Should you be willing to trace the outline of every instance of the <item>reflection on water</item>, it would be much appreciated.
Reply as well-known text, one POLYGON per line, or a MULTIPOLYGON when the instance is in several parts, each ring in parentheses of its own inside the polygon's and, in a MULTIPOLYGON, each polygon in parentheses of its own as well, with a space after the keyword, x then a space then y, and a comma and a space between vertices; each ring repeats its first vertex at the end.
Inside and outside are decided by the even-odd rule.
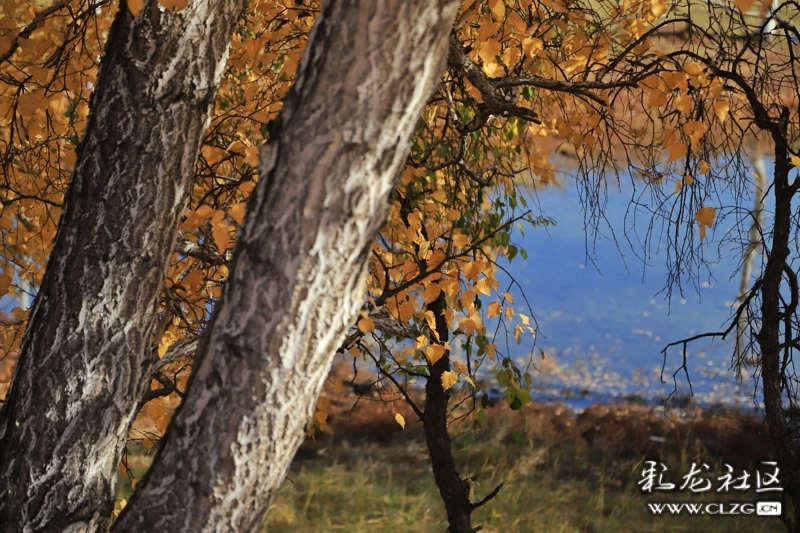
MULTIPOLYGON (((721 220, 706 241, 708 268, 699 274, 698 287, 685 287, 683 293, 673 292, 671 300, 662 291, 667 277, 666 252, 653 248, 646 268, 622 236, 630 197, 625 191, 615 193, 610 191, 606 213, 610 227, 594 240, 584 232, 584 220, 574 186, 563 190, 544 190, 538 195, 544 214, 557 222, 557 227, 526 229, 524 236, 518 233, 514 242, 528 251, 527 261, 518 257, 507 267, 522 287, 533 309, 540 329, 532 357, 533 338, 509 351, 523 364, 531 359, 538 371, 533 372, 535 388, 543 394, 562 394, 565 388, 581 398, 614 398, 633 395, 660 402, 673 390, 672 374, 682 363, 681 347, 670 348, 667 358, 663 384, 660 378, 663 359, 661 352, 666 344, 697 334, 725 329, 732 316, 731 304, 735 300, 739 282, 737 271, 739 258, 733 246, 718 251, 715 244, 731 226, 733 221, 721 220), (610 238, 611 230, 617 235, 618 245, 610 238), (543 349, 546 358, 542 359, 539 348, 543 349)), ((696 402, 703 404, 722 404, 752 407, 753 379, 738 383, 731 366, 734 343, 733 335, 725 340, 702 339, 687 346, 687 364, 696 402)), ((677 393, 684 396, 690 392, 686 376, 680 373, 677 380, 677 393)), ((641 233, 649 221, 649 215, 637 216, 636 227, 641 233)))

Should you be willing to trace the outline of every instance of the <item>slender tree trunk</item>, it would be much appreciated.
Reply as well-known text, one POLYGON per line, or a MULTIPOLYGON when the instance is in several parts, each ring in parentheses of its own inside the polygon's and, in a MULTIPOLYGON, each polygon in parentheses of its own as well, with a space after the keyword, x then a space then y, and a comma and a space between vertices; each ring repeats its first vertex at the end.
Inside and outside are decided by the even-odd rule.
MULTIPOLYGON (((795 441, 785 417, 783 393, 785 375, 784 352, 793 348, 789 344, 793 337, 790 321, 783 320, 795 313, 795 308, 782 308, 780 289, 782 280, 788 269, 789 245, 793 212, 791 204, 796 185, 789 183, 789 157, 786 139, 786 119, 782 116, 779 122, 770 128, 775 145, 774 184, 775 208, 774 227, 770 251, 762 280, 762 325, 757 338, 761 351, 762 375, 765 410, 771 439, 775 449, 781 473, 781 480, 794 506, 794 520, 785 518, 788 530, 800 533, 800 467, 795 441), (781 325, 790 325, 784 332, 786 344, 781 343, 781 325)), ((797 305, 797 287, 793 286, 791 300, 797 305)))
MULTIPOLYGON (((435 364, 430 365, 429 376, 426 385, 426 395, 423 425, 434 478, 445 506, 449 524, 448 533, 472 533, 471 516, 473 507, 470 501, 470 487, 468 482, 462 478, 457 470, 452 451, 452 446, 447 427, 448 405, 449 397, 442 385, 442 374, 450 369, 450 360, 448 351, 435 364)), ((439 344, 447 342, 449 337, 449 331, 444 312, 446 303, 443 291, 428 307, 434 314, 439 344)))
POLYGON ((449 34, 458 4, 457 0, 331 0, 324 3, 293 86, 261 152, 260 179, 250 202, 224 293, 196 357, 196 368, 187 394, 170 427, 155 462, 115 524, 115 532, 165 531, 179 533, 255 531, 261 524, 300 443, 334 353, 363 303, 367 261, 373 242, 388 213, 388 198, 405 160, 417 120, 444 66, 449 34))
POLYGON ((53 251, 29 323, 9 395, 0 414, 0 529, 5 533, 106 531, 110 520, 119 460, 136 406, 149 384, 150 346, 157 304, 181 215, 190 191, 198 149, 226 58, 233 25, 241 9, 240 0, 193 0, 182 13, 167 12, 153 1, 134 18, 123 3, 110 31, 91 105, 91 115, 81 141, 53 251))
MULTIPOLYGON (((744 304, 748 291, 751 286, 751 276, 757 254, 761 249, 764 218, 763 209, 767 186, 766 168, 763 154, 759 153, 752 157, 755 174, 755 180, 753 190, 753 200, 752 221, 748 236, 748 244, 743 255, 743 261, 740 282, 740 288, 737 299, 737 307, 744 304)), ((742 312, 737 319, 736 354, 736 361, 741 363, 745 355, 747 345, 749 340, 745 332, 749 321, 747 312, 742 312)), ((752 149, 757 151, 757 146, 752 149)))

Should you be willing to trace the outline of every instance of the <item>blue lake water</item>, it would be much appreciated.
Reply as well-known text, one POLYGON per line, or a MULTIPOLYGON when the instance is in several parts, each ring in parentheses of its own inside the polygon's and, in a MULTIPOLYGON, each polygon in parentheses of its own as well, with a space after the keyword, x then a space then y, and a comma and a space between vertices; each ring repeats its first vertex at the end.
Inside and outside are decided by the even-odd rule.
MULTIPOLYGON (((696 334, 724 329, 732 317, 731 303, 736 299, 739 283, 738 268, 741 250, 729 247, 720 251, 715 243, 731 228, 731 218, 717 222, 704 243, 708 269, 700 275, 696 287, 688 284, 681 294, 674 290, 670 300, 663 290, 668 274, 665 247, 651 247, 647 267, 643 266, 640 247, 631 246, 624 237, 626 227, 644 233, 651 217, 644 211, 631 226, 629 185, 609 187, 608 200, 604 210, 608 226, 597 235, 587 234, 576 186, 566 183, 562 189, 550 188, 538 191, 536 213, 556 220, 556 226, 528 228, 515 234, 513 242, 528 252, 527 260, 518 255, 510 264, 504 264, 521 286, 512 288, 516 310, 527 314, 521 292, 525 292, 538 328, 535 341, 529 334, 519 346, 501 329, 495 343, 521 365, 533 365, 534 392, 538 399, 565 399, 577 406, 634 395, 657 404, 675 389, 672 374, 682 361, 679 346, 669 350, 662 382, 661 375, 664 345, 696 334)), ((733 334, 725 341, 704 339, 688 345, 688 367, 696 403, 722 404, 752 409, 753 383, 752 375, 738 382, 731 367, 735 340, 733 334)), ((18 305, 28 306, 7 296, 0 300, 0 310, 6 312, 18 305)), ((678 374, 677 393, 681 396, 690 393, 685 375, 678 374)), ((733 205, 732 197, 721 196, 713 203, 718 209, 733 205)), ((501 292, 510 280, 500 273, 501 292)), ((766 206, 766 217, 770 219, 770 205, 766 206)), ((669 180, 663 187, 674 188, 669 180)))
MULTIPOLYGON (((699 333, 723 330, 729 324, 740 281, 738 271, 741 250, 730 246, 719 250, 717 242, 733 224, 732 219, 718 221, 704 242, 708 269, 701 271, 697 283, 685 285, 682 295, 675 289, 670 299, 662 292, 668 275, 665 247, 652 248, 647 267, 641 261, 641 247, 632 246, 623 238, 625 227, 644 233, 651 217, 642 211, 635 225, 624 220, 632 197, 627 187, 609 187, 606 215, 608 225, 596 237, 587 234, 576 188, 567 183, 563 189, 547 189, 536 193, 543 214, 556 220, 556 227, 525 228, 524 237, 518 231, 513 241, 529 253, 525 260, 518 256, 507 266, 527 296, 539 327, 534 350, 532 337, 517 348, 512 338, 510 351, 520 363, 532 362, 537 368, 532 373, 539 397, 558 397, 566 393, 573 395, 573 402, 582 403, 636 395, 658 403, 675 389, 671 374, 682 363, 680 346, 669 349, 663 383, 661 379, 662 350, 667 344, 699 333), (542 360, 539 348, 547 355, 542 360)), ((738 382, 731 367, 736 333, 723 340, 702 339, 689 345, 687 362, 695 401, 702 404, 720 404, 753 408, 753 376, 738 382)), ((685 375, 678 375, 677 393, 684 396, 690 392, 685 375)), ((733 200, 717 197, 718 209, 733 205, 733 200)), ((520 288, 513 289, 516 309, 521 308, 520 288)), ((663 187, 674 188, 674 184, 668 181, 663 187)), ((508 282, 501 277, 501 289, 508 282)), ((766 206, 767 219, 772 218, 766 206)))

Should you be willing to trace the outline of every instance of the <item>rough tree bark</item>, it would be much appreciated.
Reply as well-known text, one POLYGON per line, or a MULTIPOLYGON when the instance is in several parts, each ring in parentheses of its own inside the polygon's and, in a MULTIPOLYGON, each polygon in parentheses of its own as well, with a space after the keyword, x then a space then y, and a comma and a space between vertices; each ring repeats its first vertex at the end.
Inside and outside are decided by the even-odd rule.
POLYGON ((301 440, 333 356, 363 302, 367 261, 373 242, 388 213, 388 197, 407 155, 417 119, 444 67, 450 29, 459 2, 455 0, 332 0, 324 2, 293 86, 261 152, 261 177, 250 201, 225 291, 196 356, 196 368, 185 398, 170 427, 155 462, 115 524, 114 532, 165 531, 176 533, 254 531, 260 526, 301 440))
POLYGON ((225 64, 234 23, 241 9, 241 0, 195 0, 181 13, 167 12, 153 1, 134 18, 123 2, 110 31, 91 105, 91 114, 78 150, 78 162, 71 178, 53 252, 32 313, 7 401, 0 413, 0 528, 4 532, 91 532, 108 530, 119 460, 136 407, 149 384, 150 346, 158 300, 181 214, 186 207, 201 137, 207 126, 216 88, 225 64))

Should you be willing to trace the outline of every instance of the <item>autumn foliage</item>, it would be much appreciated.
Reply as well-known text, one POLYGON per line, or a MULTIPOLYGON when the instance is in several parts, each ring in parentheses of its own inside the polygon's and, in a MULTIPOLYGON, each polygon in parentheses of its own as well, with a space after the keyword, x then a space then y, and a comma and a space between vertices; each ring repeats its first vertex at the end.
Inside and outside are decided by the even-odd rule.
MULTIPOLYGON (((779 43, 768 50, 744 47, 740 55, 716 56, 720 43, 733 47, 724 35, 746 27, 753 1, 738 0, 735 8, 696 19, 700 5, 693 2, 637 1, 490 0, 464 3, 456 23, 447 75, 420 119, 414 144, 393 197, 390 216, 372 250, 363 313, 340 352, 372 361, 398 389, 407 389, 428 378, 428 368, 447 356, 451 366, 440 376, 443 389, 461 388, 474 398, 480 398, 479 372, 495 372, 511 406, 517 408, 530 400, 531 366, 518 366, 498 339, 535 337, 534 306, 515 300, 503 264, 529 254, 514 243, 514 234, 525 227, 551 224, 529 209, 523 187, 555 185, 562 180, 552 154, 558 151, 570 157, 587 191, 603 191, 611 179, 629 175, 690 215, 679 218, 680 258, 688 260, 713 228, 718 213, 709 185, 715 180, 733 180, 727 163, 742 149, 762 142, 745 123, 752 106, 750 95, 719 69, 747 78, 761 58, 786 60, 787 48, 779 43), (443 313, 452 335, 440 342, 433 302, 445 300, 443 313)), ((191 353, 170 357, 204 330, 221 293, 249 196, 257 182, 258 146, 268 138, 268 125, 280 109, 320 6, 314 1, 250 0, 240 19, 197 163, 191 203, 180 226, 152 342, 152 351, 169 362, 160 367, 129 436, 149 449, 165 432, 190 376, 191 353)), ((77 156, 75 148, 89 115, 92 91, 106 36, 117 9, 141 10, 144 0, 111 1, 60 0, 52 5, 6 0, 0 22, 0 238, 0 294, 12 303, 36 294, 58 228, 61 206, 77 156)), ((8 312, 0 329, 0 396, 4 395, 29 311, 19 305, 8 312)), ((798 107, 796 87, 766 81, 756 90, 768 104, 798 107)), ((309 426, 327 429, 324 401, 309 426)), ((185 9, 188 0, 159 0, 164 9, 185 9)), ((588 208, 601 206, 600 195, 587 196, 588 208)), ((769 4, 755 5, 764 16, 769 4)))

